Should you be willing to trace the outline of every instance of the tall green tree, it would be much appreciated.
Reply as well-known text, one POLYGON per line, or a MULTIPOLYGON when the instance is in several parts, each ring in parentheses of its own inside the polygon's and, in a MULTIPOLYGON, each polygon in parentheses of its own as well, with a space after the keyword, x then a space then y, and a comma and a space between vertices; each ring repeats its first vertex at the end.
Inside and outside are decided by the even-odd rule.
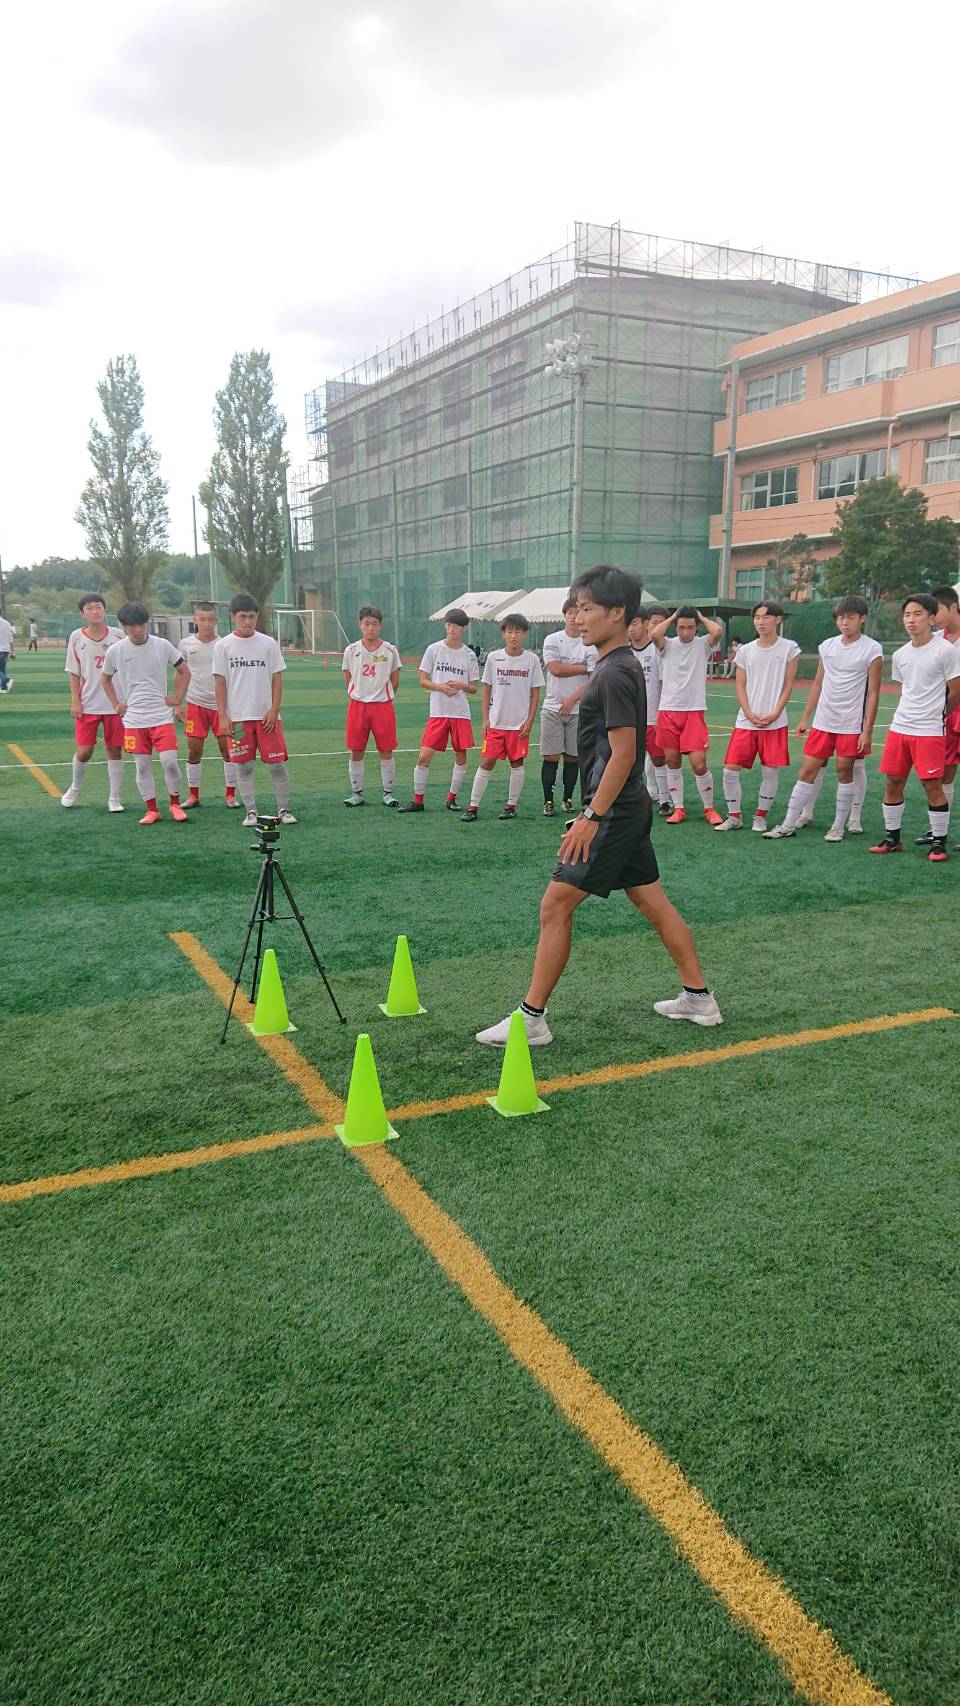
POLYGON ((841 549, 826 565, 825 583, 828 596, 863 595, 875 610, 882 602, 904 598, 908 593, 957 580, 960 555, 955 524, 948 518, 927 519, 927 497, 920 488, 903 488, 895 477, 882 477, 865 482, 853 497, 837 505, 837 519, 832 532, 841 549))
POLYGON ((109 360, 104 379, 96 386, 105 424, 91 421, 88 447, 94 471, 84 486, 74 518, 83 528, 90 557, 100 563, 119 600, 146 600, 157 567, 164 554, 168 531, 167 486, 159 473, 159 456, 143 426, 144 391, 135 357, 128 355, 109 360))
POLYGON ((283 506, 288 458, 282 445, 287 423, 275 404, 271 359, 265 350, 253 350, 233 355, 226 387, 217 393, 214 414, 217 444, 207 479, 200 485, 200 499, 207 512, 206 539, 232 585, 256 598, 260 606, 260 627, 269 633, 271 594, 283 568, 283 506))
POLYGON ((776 600, 806 600, 815 590, 821 577, 821 565, 814 555, 812 542, 806 534, 800 533, 778 543, 767 561, 764 579, 764 593, 776 600))

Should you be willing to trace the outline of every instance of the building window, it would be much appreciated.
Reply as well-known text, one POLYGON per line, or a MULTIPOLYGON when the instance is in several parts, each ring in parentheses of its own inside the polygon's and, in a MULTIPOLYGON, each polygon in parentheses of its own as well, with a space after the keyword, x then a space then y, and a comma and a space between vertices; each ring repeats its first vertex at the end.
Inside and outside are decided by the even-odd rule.
POLYGON ((329 430, 329 447, 331 463, 335 472, 339 473, 354 465, 355 455, 354 429, 352 419, 331 426, 329 430))
POLYGON ((388 412, 386 403, 380 403, 367 410, 364 417, 366 455, 368 460, 377 460, 386 455, 388 440, 388 412))
POLYGON ((520 461, 500 463, 491 469, 491 499, 497 501, 519 497, 524 495, 526 465, 520 461))
POLYGON ((520 336, 493 347, 487 354, 487 368, 491 379, 508 371, 526 368, 527 362, 526 336, 520 336))
POLYGON ((908 355, 908 337, 904 335, 898 338, 857 348, 827 359, 825 371, 825 392, 833 393, 875 382, 899 377, 906 372, 908 355))
POLYGON ((883 475, 886 467, 886 450, 875 450, 864 453, 853 453, 825 460, 818 464, 818 498, 822 500, 840 498, 853 495, 860 485, 866 481, 883 475))
POLYGON ((923 484, 934 484, 960 481, 960 435, 928 441, 926 447, 923 484))
POLYGON ((428 437, 428 420, 429 394, 427 385, 419 385, 401 393, 399 400, 401 439, 401 451, 406 453, 426 446, 428 437))
POLYGON ((464 426, 470 426, 471 416, 472 370, 470 364, 466 363, 443 374, 441 378, 442 427, 444 435, 464 426))
POLYGON ((756 510, 798 503, 798 465, 770 470, 759 471, 751 475, 742 476, 740 482, 740 510, 756 510))
POLYGON ((402 513, 404 521, 412 521, 426 516, 429 512, 429 490, 425 487, 416 487, 404 493, 402 497, 402 513))
POLYGON ((524 531, 525 507, 522 503, 514 503, 491 509, 490 516, 491 538, 497 541, 521 537, 524 531))
POLYGON ((381 526, 389 523, 391 518, 390 513, 390 496, 381 496, 367 500, 367 523, 369 527, 381 526))
POLYGON ((444 479, 442 483, 442 506, 444 511, 457 510, 466 508, 468 501, 468 478, 466 474, 461 474, 444 479))
POLYGON ((526 376, 522 375, 493 385, 491 391, 491 409, 494 414, 502 414, 524 404, 526 395, 526 376))
POLYGON ((736 601, 755 602, 764 596, 764 570, 759 567, 735 571, 735 595, 736 601))
POLYGON ((757 412, 770 408, 803 400, 805 393, 805 366, 790 369, 748 380, 745 386, 745 413, 757 412))
POLYGON ((933 338, 933 363, 934 367, 960 362, 960 320, 935 327, 933 338))
POLYGON ((337 535, 353 533, 357 531, 357 505, 353 503, 337 505, 336 513, 337 535))

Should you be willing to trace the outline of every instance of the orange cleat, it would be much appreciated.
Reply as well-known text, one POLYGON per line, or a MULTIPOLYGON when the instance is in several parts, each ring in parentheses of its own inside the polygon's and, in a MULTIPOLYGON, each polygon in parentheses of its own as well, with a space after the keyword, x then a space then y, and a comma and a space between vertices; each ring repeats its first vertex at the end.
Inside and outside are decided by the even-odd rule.
POLYGON ((682 806, 673 811, 671 815, 664 820, 669 824, 679 824, 686 821, 686 810, 682 806))
POLYGON ((138 822, 142 825, 151 825, 161 822, 161 815, 158 809, 153 808, 149 808, 138 822))
POLYGON ((184 822, 188 821, 185 810, 178 801, 169 801, 169 815, 175 821, 180 822, 184 822))
POLYGON ((704 815, 706 822, 715 828, 724 821, 720 813, 712 807, 704 809, 704 815))

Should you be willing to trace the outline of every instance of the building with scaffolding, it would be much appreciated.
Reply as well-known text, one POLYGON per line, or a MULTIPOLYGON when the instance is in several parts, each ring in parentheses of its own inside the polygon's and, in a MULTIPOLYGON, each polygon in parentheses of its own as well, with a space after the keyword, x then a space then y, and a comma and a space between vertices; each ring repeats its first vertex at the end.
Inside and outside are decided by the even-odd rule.
POLYGON ((315 458, 291 480, 293 581, 297 603, 337 614, 352 634, 359 603, 378 603, 403 649, 419 646, 430 611, 465 591, 567 584, 580 567, 602 559, 636 570, 663 596, 680 601, 715 594, 718 572, 709 537, 710 516, 720 509, 721 472, 714 457, 713 428, 724 410, 723 365, 731 345, 902 286, 906 280, 722 246, 676 241, 605 226, 578 223, 570 243, 308 393, 305 416, 315 458))

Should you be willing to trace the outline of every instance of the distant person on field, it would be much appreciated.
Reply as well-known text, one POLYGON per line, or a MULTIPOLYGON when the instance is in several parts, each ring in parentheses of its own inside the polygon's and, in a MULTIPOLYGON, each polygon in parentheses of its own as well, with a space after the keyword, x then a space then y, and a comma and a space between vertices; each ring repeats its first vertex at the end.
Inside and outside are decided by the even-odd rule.
POLYGON ((670 800, 674 809, 665 822, 674 825, 685 823, 682 755, 688 756, 707 822, 716 827, 723 820, 714 808, 714 783, 706 762, 710 735, 705 721, 707 669, 711 647, 723 633, 722 625, 706 618, 692 605, 682 605, 670 616, 650 624, 649 637, 662 653, 663 672, 656 738, 666 757, 670 800), (676 637, 667 637, 670 626, 676 624, 676 637), (699 635, 701 625, 706 629, 706 636, 699 635))
MULTIPOLYGON (((938 608, 936 622, 938 632, 945 642, 960 648, 960 601, 954 587, 944 586, 932 590, 930 596, 937 601, 938 608)), ((943 787, 948 806, 952 808, 957 770, 960 763, 960 706, 955 706, 946 718, 945 729, 946 748, 943 787)), ((929 830, 924 836, 917 838, 917 844, 928 844, 931 838, 929 830)), ((960 844, 956 844, 954 850, 960 850, 960 844)))
POLYGON ((892 854, 902 851, 901 834, 905 786, 911 768, 915 770, 927 796, 930 834, 928 859, 933 862, 945 862, 950 810, 943 784, 947 750, 945 724, 960 703, 960 650, 947 642, 933 629, 938 612, 937 599, 918 592, 905 600, 902 607, 903 623, 910 640, 893 654, 892 679, 901 684, 901 695, 885 741, 880 768, 886 779, 883 806, 885 839, 871 848, 871 853, 892 854))
POLYGON ((8 659, 15 659, 15 631, 11 623, 4 616, 0 615, 0 692, 5 693, 11 690, 13 684, 11 679, 6 672, 6 666, 8 659))
POLYGON ((500 625, 504 646, 488 653, 482 675, 482 739, 480 764, 474 776, 469 807, 462 815, 462 822, 476 822, 480 805, 497 761, 505 757, 510 766, 507 803, 498 816, 505 821, 513 821, 524 783, 524 762, 529 750, 529 735, 535 718, 544 676, 537 653, 525 648, 530 626, 528 620, 519 613, 505 616, 500 625))
POLYGON ((243 825, 251 828, 256 826, 255 761, 257 754, 270 769, 278 816, 283 824, 292 825, 298 821, 289 808, 288 754, 281 721, 282 675, 287 666, 276 639, 257 630, 259 607, 252 595, 238 592, 229 604, 234 630, 214 643, 213 670, 220 725, 228 735, 231 761, 237 765, 237 787, 246 810, 243 825))
POLYGON ((207 735, 212 733, 218 745, 223 762, 225 806, 232 809, 241 809, 236 790, 236 766, 230 755, 230 747, 226 727, 221 727, 213 668, 214 648, 218 637, 216 606, 210 601, 197 601, 194 605, 195 632, 182 639, 180 649, 190 669, 190 687, 185 711, 181 708, 177 715, 184 721, 187 744, 187 774, 189 793, 184 810, 200 807, 201 766, 207 735))
POLYGON ((577 628, 576 600, 568 596, 562 607, 564 627, 545 637, 542 650, 543 666, 546 678, 546 691, 542 705, 540 724, 541 779, 544 801, 544 816, 553 816, 555 811, 555 790, 559 765, 563 761, 563 809, 573 810, 573 794, 578 774, 577 747, 577 719, 579 702, 588 684, 589 675, 596 661, 595 653, 584 645, 577 628))
POLYGON ((773 601, 760 601, 751 612, 758 638, 738 649, 735 679, 739 708, 724 760, 723 787, 728 816, 714 827, 724 832, 743 829, 741 769, 751 769, 757 758, 760 762, 760 788, 752 825, 753 832, 765 833, 768 815, 777 794, 781 770, 790 764, 787 713, 786 708, 796 677, 801 647, 778 632, 784 613, 781 605, 773 601))
POLYGON ((663 606, 653 606, 641 610, 629 625, 628 631, 632 652, 644 675, 646 694, 646 711, 647 717, 645 774, 647 788, 652 798, 656 800, 660 816, 669 818, 673 809, 670 800, 665 755, 656 738, 656 724, 659 708, 663 666, 662 654, 649 636, 650 621, 664 619, 668 613, 663 606))
POLYGON ((39 629, 35 618, 30 618, 29 629, 28 652, 38 652, 39 629))
POLYGON ((65 667, 70 687, 70 713, 74 720, 76 748, 72 764, 72 781, 60 800, 63 807, 72 808, 77 803, 101 729, 107 756, 108 784, 107 810, 116 813, 125 810, 120 799, 124 734, 123 722, 103 686, 102 670, 107 650, 125 638, 121 629, 106 625, 104 598, 93 593, 82 596, 78 603, 84 625, 73 631, 68 639, 65 667))
POLYGON ((124 720, 124 751, 135 758, 137 785, 146 808, 140 825, 153 825, 161 820, 155 789, 152 760, 154 750, 158 755, 168 793, 170 818, 178 822, 189 821, 180 803, 181 778, 174 713, 181 707, 190 681, 190 671, 178 648, 166 639, 149 633, 150 616, 145 606, 133 601, 122 604, 117 613, 125 637, 108 649, 101 670, 102 685, 114 711, 124 720), (168 668, 174 669, 174 691, 167 692, 168 668))
POLYGON ((734 674, 736 663, 736 658, 741 642, 736 639, 731 641, 729 649, 724 660, 723 673, 723 679, 731 679, 734 674))
POLYGON ((396 807, 398 803, 393 792, 396 773, 395 752, 397 745, 396 715, 394 705, 402 663, 396 646, 382 639, 382 610, 371 605, 363 605, 357 613, 361 639, 348 645, 343 653, 342 668, 347 693, 346 744, 349 752, 348 773, 351 792, 344 805, 355 808, 364 805, 364 758, 369 738, 373 736, 379 757, 384 806, 396 807))
POLYGON ((464 644, 463 635, 470 619, 461 608, 449 609, 444 619, 445 638, 427 647, 419 667, 420 688, 430 693, 429 713, 414 774, 414 789, 412 801, 399 809, 403 814, 424 812, 424 795, 429 773, 429 766, 435 753, 445 751, 448 740, 453 748, 454 764, 446 804, 447 810, 458 811, 458 793, 466 774, 467 751, 475 745, 468 696, 476 693, 480 675, 480 667, 474 651, 464 644))

